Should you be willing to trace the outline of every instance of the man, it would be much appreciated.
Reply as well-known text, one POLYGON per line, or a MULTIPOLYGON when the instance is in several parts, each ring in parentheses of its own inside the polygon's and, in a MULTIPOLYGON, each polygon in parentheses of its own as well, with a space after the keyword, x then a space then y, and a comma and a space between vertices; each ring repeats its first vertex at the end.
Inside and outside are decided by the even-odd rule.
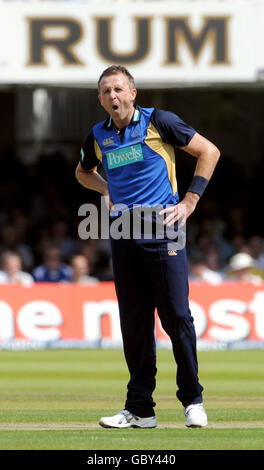
POLYGON ((12 283, 10 284, 17 283, 25 286, 29 286, 34 283, 34 279, 29 273, 22 271, 22 262, 21 257, 18 253, 11 251, 7 251, 2 254, 2 271, 0 271, 0 284, 5 283, 12 283))
MULTIPOLYGON (((111 66, 104 71, 98 81, 99 101, 109 115, 108 119, 95 125, 87 137, 81 152, 81 159, 76 170, 76 177, 83 186, 94 189, 109 199, 109 208, 124 206, 132 212, 135 207, 160 207, 159 216, 163 216, 165 226, 176 227, 183 212, 186 220, 194 210, 214 170, 220 154, 218 149, 210 142, 185 123, 176 114, 152 108, 143 108, 134 105, 137 92, 133 78, 127 69, 121 66, 111 66), (183 200, 179 202, 175 172, 175 146, 198 158, 193 180, 183 200), (96 171, 101 161, 106 174, 107 182, 96 171)), ((102 417, 99 425, 110 428, 126 428, 131 427, 152 428, 157 426, 152 395, 155 388, 156 358, 154 331, 154 312, 156 307, 163 327, 170 338, 177 367, 177 396, 184 408, 187 427, 202 427, 207 425, 207 417, 202 402, 202 387, 199 382, 196 348, 196 336, 188 302, 188 285, 186 252, 184 248, 177 250, 169 249, 169 238, 160 239, 154 236, 146 240, 144 236, 115 239, 112 235, 111 242, 114 275, 120 314, 120 320, 125 356, 130 374, 124 410, 113 416, 102 417)))
POLYGON ((92 276, 90 276, 90 269, 89 262, 87 257, 81 254, 75 254, 71 259, 71 264, 72 272, 71 281, 72 283, 85 284, 95 284, 99 282, 97 278, 92 276))
POLYGON ((55 246, 51 246, 46 248, 44 252, 44 263, 33 270, 33 275, 35 282, 71 282, 72 268, 68 265, 62 262, 60 250, 55 246))

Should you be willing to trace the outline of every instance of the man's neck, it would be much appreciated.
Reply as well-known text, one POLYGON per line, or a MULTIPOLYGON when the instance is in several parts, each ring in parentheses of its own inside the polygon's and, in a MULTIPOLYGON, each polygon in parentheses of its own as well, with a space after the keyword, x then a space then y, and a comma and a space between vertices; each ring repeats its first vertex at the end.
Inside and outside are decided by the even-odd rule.
POLYGON ((134 105, 132 109, 130 112, 126 117, 125 119, 121 120, 117 120, 112 117, 113 122, 117 129, 121 129, 125 127, 130 124, 131 121, 133 117, 135 110, 134 105))

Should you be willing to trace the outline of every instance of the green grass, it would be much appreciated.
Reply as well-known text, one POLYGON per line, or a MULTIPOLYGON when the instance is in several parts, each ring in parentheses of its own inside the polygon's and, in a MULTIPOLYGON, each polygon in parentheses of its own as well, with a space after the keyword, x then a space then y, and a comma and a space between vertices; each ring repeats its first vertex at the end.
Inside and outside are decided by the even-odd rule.
POLYGON ((157 386, 154 397, 157 404, 156 411, 159 424, 158 428, 149 430, 130 429, 126 430, 103 429, 97 424, 100 416, 118 411, 123 408, 125 397, 128 375, 122 351, 118 350, 46 350, 48 351, 0 352, 0 450, 163 450, 264 450, 264 351, 229 351, 199 352, 199 378, 204 387, 204 400, 208 414, 209 424, 206 429, 186 429, 181 405, 175 397, 176 388, 175 381, 176 370, 171 350, 158 350, 158 363, 157 386))

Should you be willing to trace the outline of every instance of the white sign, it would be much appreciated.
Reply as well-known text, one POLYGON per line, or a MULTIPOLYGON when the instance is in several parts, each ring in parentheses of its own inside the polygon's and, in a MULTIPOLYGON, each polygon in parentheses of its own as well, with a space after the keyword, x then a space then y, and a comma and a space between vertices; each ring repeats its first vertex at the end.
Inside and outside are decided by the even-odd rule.
POLYGON ((95 87, 98 77, 104 68, 113 63, 120 63, 127 66, 136 79, 137 86, 147 87, 184 85, 205 83, 254 82, 264 73, 264 2, 245 2, 189 1, 183 2, 94 2, 86 4, 73 2, 62 3, 58 2, 0 4, 0 83, 9 84, 65 84, 95 87))

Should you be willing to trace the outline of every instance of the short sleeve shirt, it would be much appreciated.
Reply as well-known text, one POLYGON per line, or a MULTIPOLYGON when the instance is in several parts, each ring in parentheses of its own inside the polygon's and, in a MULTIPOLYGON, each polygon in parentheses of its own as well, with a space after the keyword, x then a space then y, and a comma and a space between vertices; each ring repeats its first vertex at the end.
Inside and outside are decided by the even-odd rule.
POLYGON ((84 170, 90 170, 102 163, 106 174, 111 198, 115 204, 125 204, 130 208, 136 205, 149 206, 177 204, 178 198, 175 164, 175 147, 186 147, 196 132, 195 130, 174 113, 154 108, 146 108, 136 107, 133 118, 128 126, 118 135, 113 125, 111 116, 106 120, 95 125, 86 137, 81 152, 81 165, 84 170))

